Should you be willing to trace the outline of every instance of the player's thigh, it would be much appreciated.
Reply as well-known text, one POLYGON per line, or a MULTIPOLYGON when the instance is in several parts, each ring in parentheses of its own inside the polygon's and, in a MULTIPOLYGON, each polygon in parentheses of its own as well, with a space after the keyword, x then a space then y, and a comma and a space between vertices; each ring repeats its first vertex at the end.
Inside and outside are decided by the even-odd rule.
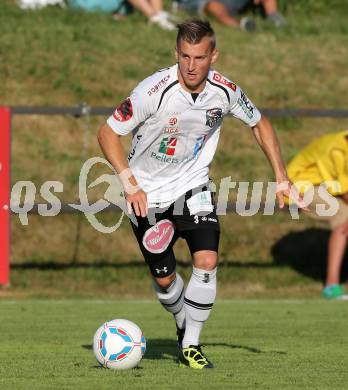
POLYGON ((334 200, 338 204, 338 208, 336 212, 332 215, 328 215, 326 211, 328 204, 326 199, 325 201, 319 193, 319 186, 314 186, 313 197, 311 202, 308 206, 309 210, 304 214, 307 216, 314 219, 329 222, 331 229, 334 229, 348 220, 348 205, 339 197, 335 197, 334 200))
POLYGON ((220 226, 218 217, 216 211, 215 197, 213 192, 211 192, 207 186, 201 186, 187 192, 184 196, 184 202, 179 203, 184 207, 178 208, 174 208, 173 220, 180 236, 186 240, 195 264, 205 264, 205 269, 210 268, 213 263, 216 266, 220 234, 220 226), (175 213, 178 209, 182 213, 175 213))
POLYGON ((348 221, 348 204, 346 204, 342 198, 337 197, 338 205, 338 210, 336 214, 329 219, 330 226, 332 230, 336 229, 337 227, 342 225, 348 221))
POLYGON ((195 267, 205 269, 213 269, 217 266, 218 258, 218 252, 220 235, 220 231, 213 229, 206 228, 204 229, 199 229, 189 230, 182 232, 182 236, 186 241, 190 250, 195 267))

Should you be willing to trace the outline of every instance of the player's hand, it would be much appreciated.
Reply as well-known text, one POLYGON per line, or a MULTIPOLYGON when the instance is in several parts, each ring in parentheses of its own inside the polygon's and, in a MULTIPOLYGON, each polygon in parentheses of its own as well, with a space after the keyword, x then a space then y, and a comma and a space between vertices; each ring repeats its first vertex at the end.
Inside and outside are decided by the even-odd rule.
POLYGON ((134 211, 136 216, 140 217, 146 217, 148 213, 148 208, 147 195, 141 188, 134 193, 130 194, 126 192, 125 195, 127 206, 127 207, 129 214, 132 214, 134 209, 134 211))
POLYGON ((291 201, 295 202, 297 206, 305 211, 309 211, 309 209, 305 203, 302 195, 288 178, 284 178, 281 180, 277 180, 277 188, 276 195, 278 200, 279 206, 281 209, 285 206, 284 200, 284 196, 288 197, 291 201))
POLYGON ((141 188, 138 184, 130 168, 126 168, 119 175, 119 176, 124 188, 124 192, 128 211, 129 215, 134 212, 137 217, 146 217, 148 213, 148 208, 147 195, 141 188))

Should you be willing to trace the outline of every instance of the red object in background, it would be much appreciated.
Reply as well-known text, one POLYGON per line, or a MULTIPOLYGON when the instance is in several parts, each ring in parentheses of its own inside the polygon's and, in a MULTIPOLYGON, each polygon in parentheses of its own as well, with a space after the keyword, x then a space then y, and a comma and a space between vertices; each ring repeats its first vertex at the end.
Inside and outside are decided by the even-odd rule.
POLYGON ((5 285, 9 284, 9 267, 10 245, 10 138, 11 116, 10 107, 0 107, 0 285, 5 285))

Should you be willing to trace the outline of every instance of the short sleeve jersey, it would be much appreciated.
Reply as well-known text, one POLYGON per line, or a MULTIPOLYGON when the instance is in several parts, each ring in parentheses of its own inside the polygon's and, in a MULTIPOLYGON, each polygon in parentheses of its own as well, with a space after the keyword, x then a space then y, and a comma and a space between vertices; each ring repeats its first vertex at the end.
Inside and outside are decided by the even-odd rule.
POLYGON ((120 135, 125 135, 132 131, 133 136, 131 149, 128 156, 129 165, 140 186, 147 194, 149 207, 169 205, 186 192, 209 181, 209 168, 217 148, 222 120, 227 115, 232 115, 251 127, 255 126, 259 121, 261 117, 260 113, 243 91, 233 82, 214 70, 210 70, 204 90, 194 100, 191 94, 182 88, 177 75, 178 67, 175 65, 169 68, 162 69, 138 84, 131 94, 114 112, 106 121, 114 132, 120 135))

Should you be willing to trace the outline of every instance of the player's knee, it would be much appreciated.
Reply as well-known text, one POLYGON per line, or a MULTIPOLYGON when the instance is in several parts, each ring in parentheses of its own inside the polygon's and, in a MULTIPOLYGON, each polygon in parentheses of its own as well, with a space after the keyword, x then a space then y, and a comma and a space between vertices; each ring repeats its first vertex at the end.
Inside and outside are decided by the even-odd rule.
POLYGON ((161 289, 165 289, 169 287, 171 283, 175 280, 176 274, 174 271, 173 273, 165 277, 159 278, 154 278, 155 282, 161 289))
POLYGON ((199 251, 195 253, 194 254, 193 256, 194 260, 194 266, 201 269, 208 270, 212 270, 216 268, 217 266, 218 259, 217 257, 217 253, 213 251, 199 251))

